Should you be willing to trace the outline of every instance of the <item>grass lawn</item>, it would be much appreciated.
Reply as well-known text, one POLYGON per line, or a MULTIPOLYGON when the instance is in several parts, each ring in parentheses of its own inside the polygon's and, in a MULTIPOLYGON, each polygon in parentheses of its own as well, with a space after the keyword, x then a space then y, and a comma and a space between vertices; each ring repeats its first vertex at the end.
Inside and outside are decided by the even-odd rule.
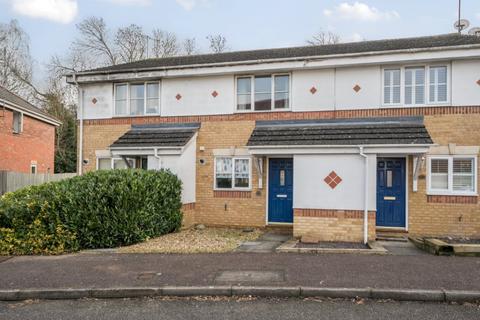
POLYGON ((119 248, 117 252, 126 253, 219 253, 231 251, 240 245, 243 241, 251 241, 257 239, 263 232, 256 229, 252 232, 244 232, 240 229, 220 228, 207 228, 203 230, 188 229, 151 239, 141 243, 126 247, 119 248))

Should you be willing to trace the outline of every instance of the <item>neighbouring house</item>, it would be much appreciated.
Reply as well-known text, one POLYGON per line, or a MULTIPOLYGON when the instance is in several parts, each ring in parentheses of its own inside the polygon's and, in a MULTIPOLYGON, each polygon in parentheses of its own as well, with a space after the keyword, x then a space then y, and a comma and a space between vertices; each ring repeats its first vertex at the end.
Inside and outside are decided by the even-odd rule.
POLYGON ((67 76, 67 81, 80 87, 79 116, 79 171, 122 168, 170 169, 182 178, 185 224, 194 224, 263 227, 269 225, 290 227, 296 237, 311 236, 324 241, 366 241, 375 238, 378 231, 392 230, 415 235, 480 237, 480 206, 478 202, 478 158, 480 142, 480 37, 455 34, 315 46, 245 51, 153 59, 90 70, 67 76))
POLYGON ((0 86, 0 170, 27 173, 54 173, 55 131, 61 122, 17 95, 0 86))

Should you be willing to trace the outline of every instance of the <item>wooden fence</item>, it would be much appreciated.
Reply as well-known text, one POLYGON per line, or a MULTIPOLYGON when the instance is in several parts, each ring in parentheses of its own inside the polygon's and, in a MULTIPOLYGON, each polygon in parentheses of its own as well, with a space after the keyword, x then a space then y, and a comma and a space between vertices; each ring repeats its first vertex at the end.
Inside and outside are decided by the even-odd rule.
POLYGON ((43 174, 39 173, 35 174, 31 174, 15 172, 7 171, 0 171, 0 195, 20 189, 27 186, 33 185, 37 185, 48 182, 53 181, 58 181, 67 178, 74 177, 76 173, 50 174, 43 174))

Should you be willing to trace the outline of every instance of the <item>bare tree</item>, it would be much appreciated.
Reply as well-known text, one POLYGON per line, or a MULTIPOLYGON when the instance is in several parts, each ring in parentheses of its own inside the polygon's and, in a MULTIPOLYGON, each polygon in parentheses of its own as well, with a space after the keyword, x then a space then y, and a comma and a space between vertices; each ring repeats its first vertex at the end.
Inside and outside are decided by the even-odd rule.
POLYGON ((119 28, 116 33, 115 39, 115 43, 118 53, 120 61, 124 63, 132 62, 140 60, 146 58, 147 41, 147 37, 143 30, 140 26, 134 24, 130 24, 132 25, 123 28, 119 28))
POLYGON ((318 45, 335 44, 340 42, 340 36, 337 34, 330 31, 326 32, 321 30, 317 33, 313 35, 311 39, 306 41, 308 45, 318 45))
POLYGON ((158 29, 154 29, 152 33, 153 46, 152 50, 153 56, 157 58, 168 57, 178 55, 180 50, 180 46, 176 34, 158 29))
POLYGON ((79 32, 79 38, 73 42, 74 50, 85 51, 98 58, 104 59, 107 64, 115 65, 117 62, 117 58, 112 43, 110 34, 103 19, 104 18, 90 17, 77 24, 77 28, 79 32))
POLYGON ((199 52, 196 42, 196 39, 194 38, 186 38, 183 42, 183 52, 187 55, 191 55, 195 54, 199 52))
POLYGON ((33 60, 30 54, 29 41, 29 36, 25 33, 16 20, 12 20, 9 24, 0 24, 0 85, 13 92, 29 96, 31 90, 30 85, 32 81, 33 71, 33 60))
POLYGON ((209 35, 206 37, 209 41, 209 45, 210 49, 213 53, 220 53, 224 52, 228 50, 227 45, 227 40, 223 35, 219 34, 217 35, 209 35))

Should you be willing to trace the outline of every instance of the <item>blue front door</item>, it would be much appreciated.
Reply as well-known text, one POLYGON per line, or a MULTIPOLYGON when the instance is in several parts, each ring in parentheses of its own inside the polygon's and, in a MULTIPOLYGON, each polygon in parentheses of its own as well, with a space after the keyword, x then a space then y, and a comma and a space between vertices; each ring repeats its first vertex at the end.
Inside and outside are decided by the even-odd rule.
POLYGON ((377 227, 405 227, 406 223, 405 198, 406 176, 405 167, 405 158, 377 158, 377 206, 376 223, 377 227))
POLYGON ((269 191, 268 214, 268 221, 271 222, 293 223, 293 159, 274 158, 269 160, 269 191))

